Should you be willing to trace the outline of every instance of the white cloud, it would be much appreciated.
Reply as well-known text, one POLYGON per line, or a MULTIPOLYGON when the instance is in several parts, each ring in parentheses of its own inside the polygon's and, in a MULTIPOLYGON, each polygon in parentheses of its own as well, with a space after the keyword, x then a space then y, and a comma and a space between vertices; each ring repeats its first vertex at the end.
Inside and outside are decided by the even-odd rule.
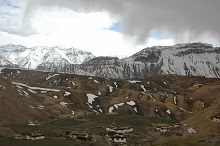
POLYGON ((115 56, 124 57, 130 55, 134 52, 135 45, 134 40, 130 39, 129 41, 125 38, 122 33, 114 31, 108 29, 118 21, 115 19, 110 17, 107 13, 103 12, 89 13, 88 14, 82 13, 77 13, 67 9, 58 9, 54 8, 45 10, 43 9, 36 12, 32 16, 29 20, 37 34, 32 35, 28 36, 21 36, 14 34, 9 34, 4 32, 0 32, 0 38, 1 36, 0 44, 14 43, 24 45, 29 47, 38 46, 51 46, 70 47, 74 47, 88 51, 92 52, 95 56, 115 56))
POLYGON ((86 14, 84 13, 77 13, 67 9, 58 9, 46 10, 46 11, 42 9, 42 11, 37 11, 39 12, 35 13, 34 18, 32 23, 34 28, 36 29, 38 33, 45 34, 68 34, 73 33, 78 34, 87 32, 88 33, 89 33, 94 30, 106 28, 110 27, 114 21, 107 14, 100 12, 86 14))
POLYGON ((92 52, 95 56, 112 56, 125 57, 133 54, 145 47, 157 45, 173 45, 174 43, 173 39, 168 39, 158 40, 154 38, 146 38, 146 44, 137 44, 137 36, 125 36, 122 32, 118 32, 111 30, 107 30, 119 21, 116 18, 110 17, 109 13, 103 12, 93 12, 87 13, 79 12, 75 12, 69 9, 63 8, 53 7, 49 8, 41 7, 30 13, 24 15, 25 8, 25 4, 20 4, 21 9, 17 8, 18 15, 16 15, 14 10, 7 9, 10 13, 14 12, 12 16, 7 16, 7 20, 11 21, 2 21, 2 26, 0 29, 0 44, 6 44, 10 43, 19 44, 29 47, 38 46, 48 46, 73 47, 92 52), (35 34, 23 36, 21 36, 17 33, 12 34, 4 32, 4 28, 9 28, 14 27, 14 31, 21 32, 19 31, 31 32, 35 32, 35 34))
POLYGON ((0 32, 0 44, 7 44, 11 43, 24 45, 28 47, 39 46, 52 46, 71 47, 75 47, 83 50, 90 51, 95 55, 97 56, 101 56, 105 55, 106 56, 110 55, 113 56, 118 55, 116 56, 122 57, 130 55, 135 52, 133 48, 136 47, 131 43, 125 41, 122 34, 120 33, 107 30, 95 30, 95 35, 89 34, 85 34, 85 36, 81 35, 82 36, 69 35, 67 38, 65 34, 61 35, 44 35, 40 34, 32 35, 28 37, 24 37, 16 35, 10 34, 4 32, 0 32))
POLYGON ((51 46, 74 47, 92 52, 95 55, 107 55, 128 56, 146 47, 158 45, 172 45, 175 43, 181 43, 199 41, 215 44, 215 46, 219 45, 219 16, 217 14, 219 10, 218 5, 220 1, 210 2, 206 0, 196 0, 194 3, 189 0, 184 1, 178 0, 175 1, 171 0, 163 1, 140 0, 136 1, 132 0, 123 0, 119 1, 115 0, 94 0, 92 1, 84 0, 0 0, 0 44, 14 43, 24 45, 29 47, 36 46, 51 46), (121 33, 106 29, 117 23, 121 25, 121 33), (149 36, 153 30, 160 35, 165 37, 160 38, 149 36))

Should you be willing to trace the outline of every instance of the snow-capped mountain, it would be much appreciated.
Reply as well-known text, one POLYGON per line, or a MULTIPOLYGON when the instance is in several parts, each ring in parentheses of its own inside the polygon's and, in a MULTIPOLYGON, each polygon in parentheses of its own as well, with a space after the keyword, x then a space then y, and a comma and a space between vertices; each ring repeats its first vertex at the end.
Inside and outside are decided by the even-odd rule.
POLYGON ((2 46, 0 48, 0 60, 1 66, 5 66, 25 68, 41 70, 55 72, 63 72, 76 74, 83 75, 104 77, 111 78, 142 78, 154 75, 172 74, 183 75, 204 76, 209 77, 213 77, 220 78, 220 47, 214 47, 210 44, 198 43, 187 43, 185 44, 179 44, 172 46, 157 46, 146 48, 129 57, 121 59, 114 57, 96 57, 92 55, 92 53, 79 50, 72 48, 67 49, 63 49, 58 47, 41 47, 27 48, 23 46, 10 45, 2 46))
POLYGON ((162 47, 164 46, 147 48, 139 52, 128 58, 124 59, 125 65, 126 63, 126 68, 132 72, 132 74, 128 74, 128 76, 145 76, 161 74, 167 74, 190 75, 200 76, 213 77, 220 77, 220 59, 220 48, 215 48, 209 44, 195 43, 190 44, 179 44, 172 46, 162 47))
POLYGON ((72 65, 66 68, 66 72, 84 75, 99 76, 113 78, 142 78, 154 75, 170 74, 185 75, 201 76, 212 77, 220 77, 220 47, 214 47, 210 44, 196 43, 192 43, 190 44, 179 44, 172 46, 161 46, 146 48, 135 54, 129 57, 123 59, 113 58, 103 58, 98 57, 84 63, 80 65, 72 65))
POLYGON ((1 66, 8 66, 24 68, 33 69, 40 69, 44 70, 49 67, 56 69, 56 68, 61 67, 61 68, 67 65, 72 64, 80 64, 86 61, 95 57, 95 56, 92 55, 92 53, 80 50, 74 48, 70 48, 50 47, 37 47, 29 48, 19 45, 14 45, 10 44, 8 45, 0 46, 0 60, 1 66))

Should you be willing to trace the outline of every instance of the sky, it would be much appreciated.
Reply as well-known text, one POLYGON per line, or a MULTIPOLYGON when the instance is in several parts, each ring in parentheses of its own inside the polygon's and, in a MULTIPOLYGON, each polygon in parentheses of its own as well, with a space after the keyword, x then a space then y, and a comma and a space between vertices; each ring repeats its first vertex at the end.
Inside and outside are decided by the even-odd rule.
POLYGON ((165 45, 173 45, 179 43, 183 43, 200 42, 209 43, 215 46, 220 46, 220 17, 219 12, 220 0, 0 0, 0 45, 11 44, 20 44, 28 47, 39 46, 57 46, 65 48, 72 47, 92 52, 95 56, 113 56, 124 57, 129 56, 137 52, 146 47, 165 45))

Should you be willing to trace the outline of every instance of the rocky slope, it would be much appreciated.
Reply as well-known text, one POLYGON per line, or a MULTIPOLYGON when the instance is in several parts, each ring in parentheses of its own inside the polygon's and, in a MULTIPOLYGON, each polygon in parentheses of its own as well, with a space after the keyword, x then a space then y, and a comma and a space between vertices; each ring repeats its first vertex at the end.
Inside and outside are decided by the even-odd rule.
POLYGON ((146 48, 135 54, 129 57, 123 59, 111 58, 104 59, 99 57, 88 61, 80 65, 72 65, 66 68, 66 72, 68 72, 83 75, 88 75, 105 77, 114 78, 143 78, 155 75, 173 74, 180 75, 191 75, 198 76, 215 77, 220 78, 220 48, 212 46, 208 44, 198 43, 193 43, 191 44, 180 44, 173 46, 162 46, 146 48))

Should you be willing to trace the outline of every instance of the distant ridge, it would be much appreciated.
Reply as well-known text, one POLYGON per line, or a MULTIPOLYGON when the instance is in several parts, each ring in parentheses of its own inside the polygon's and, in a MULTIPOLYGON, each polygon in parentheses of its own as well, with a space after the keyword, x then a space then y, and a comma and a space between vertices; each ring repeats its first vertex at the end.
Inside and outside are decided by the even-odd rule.
POLYGON ((23 68, 31 69, 35 69, 41 66, 42 66, 46 67, 47 65, 54 68, 61 68, 66 65, 73 64, 80 64, 86 61, 95 57, 91 52, 84 51, 74 48, 61 48, 56 46, 54 47, 42 47, 44 46, 38 47, 28 48, 24 46, 19 45, 7 44, 9 45, 0 46, 0 65, 5 66, 13 66, 23 68))
POLYGON ((177 44, 173 46, 157 46, 146 48, 129 57, 121 59, 114 57, 95 57, 92 53, 73 48, 65 49, 57 47, 39 47, 29 48, 19 45, 10 45, 0 46, 0 65, 5 66, 25 68, 54 72, 62 72, 83 75, 112 78, 143 78, 155 75, 171 74, 182 75, 202 76, 218 78, 220 77, 220 47, 213 47, 212 45, 198 42, 199 43, 191 43, 177 44))

